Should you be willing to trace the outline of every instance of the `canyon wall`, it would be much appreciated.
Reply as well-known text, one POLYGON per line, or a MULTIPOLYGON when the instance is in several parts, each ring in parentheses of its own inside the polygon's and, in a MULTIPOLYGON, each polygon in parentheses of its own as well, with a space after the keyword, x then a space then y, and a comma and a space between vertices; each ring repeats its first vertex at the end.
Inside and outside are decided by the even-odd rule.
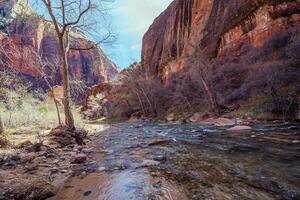
POLYGON ((195 55, 195 51, 201 51, 210 58, 217 58, 227 56, 239 56, 245 52, 242 52, 243 46, 247 45, 256 48, 262 47, 267 39, 272 35, 286 31, 290 28, 300 26, 300 0, 194 0, 174 0, 171 4, 161 15, 157 17, 144 36, 143 41, 142 58, 142 62, 149 74, 157 74, 165 78, 171 73, 177 72, 189 65, 188 60, 195 55))
MULTIPOLYGON (((35 86, 47 89, 47 85, 42 81, 39 69, 41 63, 40 58, 44 61, 43 63, 49 62, 51 66, 46 67, 48 74, 53 73, 53 84, 60 84, 61 78, 59 67, 59 53, 58 42, 56 38, 53 25, 49 22, 45 20, 33 13, 27 14, 31 12, 30 8, 26 9, 28 11, 25 17, 13 17, 13 10, 18 10, 17 8, 19 4, 24 5, 24 0, 14 0, 12 1, 7 1, 1 4, 0 8, 2 19, 6 18, 5 25, 1 27, 0 38, 0 46, 1 44, 0 56, 2 61, 0 67, 10 67, 30 79, 35 86), (49 69, 54 67, 54 72, 49 69)), ((89 86, 95 85, 112 79, 117 75, 118 71, 116 66, 105 54, 99 47, 91 50, 70 50, 68 54, 69 69, 71 76, 83 81, 89 86)), ((71 35, 71 47, 82 48, 90 47, 93 43, 86 38, 81 32, 73 32, 71 35)))

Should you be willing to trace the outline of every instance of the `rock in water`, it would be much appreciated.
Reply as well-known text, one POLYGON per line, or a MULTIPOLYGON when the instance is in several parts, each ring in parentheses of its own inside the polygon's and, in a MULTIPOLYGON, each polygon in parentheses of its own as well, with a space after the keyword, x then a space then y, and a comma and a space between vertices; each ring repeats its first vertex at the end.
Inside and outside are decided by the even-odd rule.
POLYGON ((239 126, 235 126, 226 130, 231 131, 237 131, 248 130, 252 130, 252 128, 248 126, 244 126, 240 125, 239 126))
POLYGON ((201 120, 201 116, 200 113, 195 113, 189 120, 191 121, 189 122, 195 123, 201 120))
POLYGON ((166 118, 167 121, 170 122, 175 120, 175 116, 174 113, 172 113, 168 114, 168 116, 166 118))

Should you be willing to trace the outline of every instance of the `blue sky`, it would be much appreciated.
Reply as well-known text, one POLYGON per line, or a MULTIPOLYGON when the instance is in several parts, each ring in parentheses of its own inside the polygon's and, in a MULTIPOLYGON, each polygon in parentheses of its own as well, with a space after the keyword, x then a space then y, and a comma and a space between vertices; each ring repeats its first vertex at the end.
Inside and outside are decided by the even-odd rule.
POLYGON ((112 25, 117 36, 117 40, 111 45, 103 45, 102 48, 106 53, 110 59, 114 62, 121 68, 127 67, 130 64, 135 61, 140 61, 141 54, 142 38, 144 34, 152 23, 155 18, 164 10, 165 10, 172 0, 115 0, 112 4, 112 9, 110 12, 112 23, 112 25))
POLYGON ((152 23, 155 18, 170 4, 172 0, 116 0, 114 4, 114 8, 111 13, 112 14, 113 24, 118 34, 118 39, 116 43, 112 47, 104 48, 110 58, 120 67, 126 67, 131 63, 135 61, 139 61, 141 56, 142 37, 152 23))

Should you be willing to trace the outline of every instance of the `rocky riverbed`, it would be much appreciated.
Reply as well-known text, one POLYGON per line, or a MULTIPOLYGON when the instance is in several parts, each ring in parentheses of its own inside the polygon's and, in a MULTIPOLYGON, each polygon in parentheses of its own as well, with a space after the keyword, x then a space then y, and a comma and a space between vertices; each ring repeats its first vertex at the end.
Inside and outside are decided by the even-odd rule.
POLYGON ((274 199, 300 199, 300 130, 298 124, 285 123, 261 124, 249 124, 246 129, 236 128, 227 130, 233 126, 193 125, 168 124, 153 122, 127 122, 115 125, 100 133, 90 160, 78 167, 73 174, 59 190, 53 200, 70 199, 83 199, 87 200, 98 199, 107 199, 111 200, 128 199, 176 199, 180 200, 189 199, 259 199, 263 200, 274 199))
POLYGON ((0 199, 5 199, 17 200, 21 199, 80 200, 112 200, 175 199, 181 200, 188 199, 251 199, 255 200, 282 199, 292 200, 300 198, 300 128, 299 124, 275 122, 271 124, 267 123, 251 123, 236 125, 210 125, 206 123, 202 125, 178 124, 143 121, 135 121, 116 124, 109 126, 89 125, 92 130, 85 141, 86 145, 69 145, 65 147, 56 146, 47 140, 48 136, 43 136, 43 143, 35 143, 25 142, 11 153, 1 154, 0 183, 0 199))

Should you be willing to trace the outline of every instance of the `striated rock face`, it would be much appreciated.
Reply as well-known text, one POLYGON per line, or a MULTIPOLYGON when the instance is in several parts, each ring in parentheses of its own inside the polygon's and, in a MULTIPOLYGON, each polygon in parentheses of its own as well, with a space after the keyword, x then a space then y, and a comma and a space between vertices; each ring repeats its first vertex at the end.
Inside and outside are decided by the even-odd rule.
MULTIPOLYGON (((11 20, 3 27, 1 27, 0 38, 0 56, 5 62, 1 63, 0 68, 7 67, 8 66, 21 73, 30 79, 34 85, 46 89, 48 88, 41 78, 41 74, 37 68, 40 64, 39 57, 45 62, 48 61, 52 66, 48 68, 47 74, 54 73, 54 80, 52 80, 53 85, 60 84, 61 78, 59 67, 59 53, 58 42, 55 36, 53 25, 33 14, 30 14, 21 19, 16 17, 11 20)), ((68 58, 71 76, 79 79, 83 81, 89 86, 111 80, 118 72, 116 65, 110 61, 101 49, 98 48, 86 51, 84 50, 79 51, 75 50, 69 51, 68 58)), ((89 47, 93 44, 80 33, 71 33, 71 46, 82 48, 89 47)), ((12 10, 17 8, 12 3, 25 1, 23 0, 17 1, 8 1, 0 5, 0 13, 3 17, 7 17, 9 14, 12 15, 12 10)))
POLYGON ((270 35, 282 32, 292 27, 296 27, 300 25, 300 2, 297 0, 242 0, 174 0, 171 4, 154 22, 144 36, 143 40, 142 61, 150 74, 158 74, 166 78, 171 73, 186 67, 187 61, 194 53, 195 49, 199 47, 206 55, 212 58, 221 57, 226 55, 239 56, 243 45, 247 45, 253 48, 261 47, 270 35))

